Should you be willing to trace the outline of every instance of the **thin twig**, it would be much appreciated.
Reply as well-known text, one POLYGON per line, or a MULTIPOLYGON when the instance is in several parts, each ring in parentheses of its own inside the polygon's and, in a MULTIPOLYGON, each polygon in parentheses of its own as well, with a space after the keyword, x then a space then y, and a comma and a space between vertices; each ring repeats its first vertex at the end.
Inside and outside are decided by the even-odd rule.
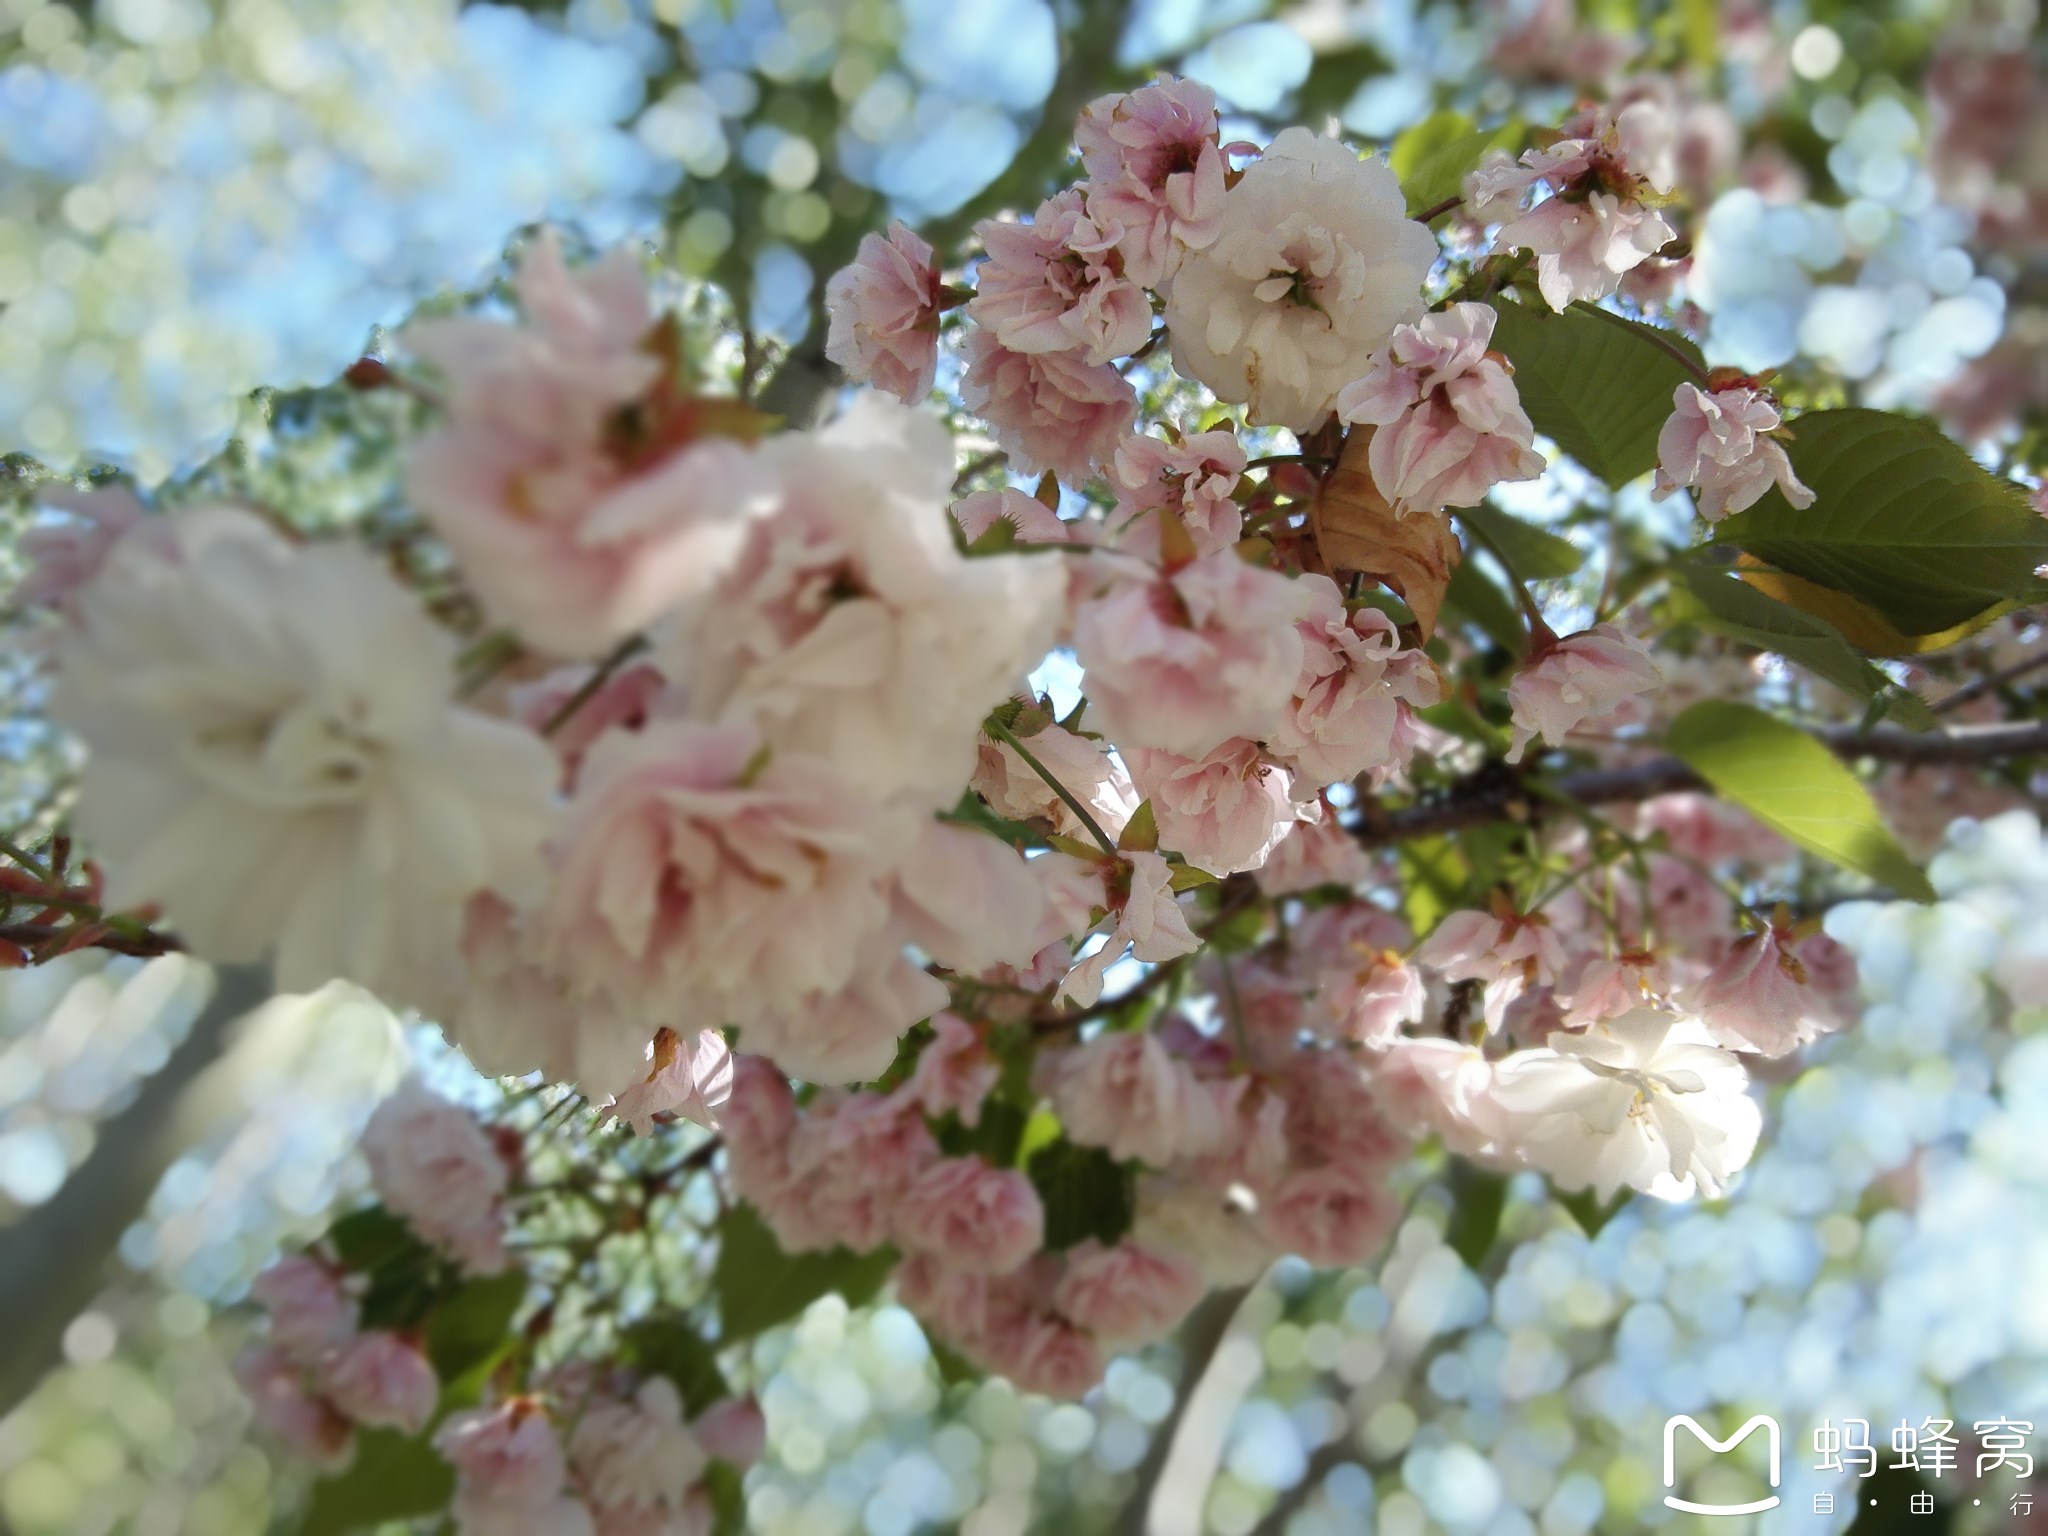
MULTIPOLYGON (((1531 820, 1543 812, 1545 799, 1562 798, 1587 806, 1649 799, 1662 794, 1710 787, 1693 769, 1676 757, 1660 757, 1624 767, 1587 770, 1549 781, 1547 796, 1533 780, 1487 768, 1416 804, 1387 811, 1365 801, 1351 830, 1362 845, 1376 847, 1505 820, 1531 820)), ((1908 767, 1975 764, 2048 753, 2048 721, 2030 721, 1926 733, 1886 728, 1865 733, 1853 728, 1832 728, 1811 734, 1840 757, 1908 767)))
POLYGON ((1999 671, 1971 680, 1930 707, 1936 715, 1950 712, 2006 685, 2048 667, 2048 650, 2044 650, 1999 671))
POLYGON ((1464 200, 1461 195, 1454 195, 1413 216, 1416 222, 1427 224, 1462 205, 1464 200))
POLYGON ((620 667, 648 645, 643 636, 634 635, 621 642, 600 662, 592 673, 547 720, 542 728, 542 735, 552 736, 603 688, 620 667))

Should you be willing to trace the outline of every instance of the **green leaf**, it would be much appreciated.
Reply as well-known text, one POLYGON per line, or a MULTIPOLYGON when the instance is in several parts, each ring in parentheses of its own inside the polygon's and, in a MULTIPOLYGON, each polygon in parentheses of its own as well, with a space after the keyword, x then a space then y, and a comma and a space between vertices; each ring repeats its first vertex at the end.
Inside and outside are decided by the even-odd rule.
POLYGON ((1565 578, 1578 572, 1586 555, 1568 539, 1497 508, 1484 504, 1474 507, 1453 509, 1456 519, 1474 528, 1508 562, 1516 576, 1525 581, 1565 578))
POLYGON ((1497 301, 1494 345, 1513 362, 1520 399, 1534 426, 1610 487, 1619 488, 1655 467, 1657 435, 1671 412, 1677 386, 1698 380, 1668 346, 1699 362, 1698 348, 1683 337, 1579 303, 1559 315, 1536 307, 1497 301))
POLYGON ((1741 548, 1771 566, 1867 602, 1906 635, 1930 634, 1960 625, 2004 600, 2040 596, 2035 569, 2048 561, 2048 522, 2030 508, 2023 488, 1985 472, 1965 450, 1925 421, 1873 410, 1848 409, 1810 413, 1794 420, 1787 451, 1799 479, 1816 494, 1812 505, 1797 510, 1773 487, 1757 505, 1720 523, 1716 540, 1741 548))
POLYGON ((1675 617, 1728 638, 1780 655, 1855 697, 1867 701, 1883 696, 1890 716, 1902 726, 1921 731, 1936 729, 1939 722, 1924 702, 1859 655, 1832 625, 1767 595, 1742 580, 1695 566, 1678 571, 1681 584, 1673 588, 1675 617))
POLYGON ((1864 786, 1826 747, 1805 732, 1750 706, 1722 700, 1704 700, 1690 707, 1670 726, 1665 745, 1720 792, 1806 851, 1863 874, 1907 898, 1931 902, 1935 895, 1925 876, 1889 833, 1864 786))
POLYGON ((785 1253, 752 1207, 741 1203, 730 1208, 720 1226, 720 1245, 713 1272, 712 1289, 719 1303, 723 1343, 749 1338, 799 1315, 811 1302, 837 1292, 852 1306, 861 1306, 874 1297, 896 1261, 895 1251, 887 1246, 862 1255, 843 1248, 795 1255, 785 1253))
POLYGON ((721 1461, 714 1461, 706 1470, 704 1482, 712 1504, 714 1517, 711 1536, 743 1536, 748 1528, 744 1492, 744 1475, 739 1469, 721 1461))
POLYGON ((1454 1203, 1445 1241, 1471 1269, 1480 1270, 1494 1245, 1505 1204, 1508 1179, 1503 1175, 1479 1168, 1459 1160, 1452 1164, 1450 1182, 1454 1203))
POLYGON ((1031 1156, 1026 1172, 1045 1206, 1045 1248, 1059 1252, 1091 1237, 1106 1246, 1113 1244, 1129 1230, 1134 1212, 1130 1172, 1101 1148, 1084 1148, 1063 1139, 1042 1148, 1031 1156))
POLYGON ((404 1221, 380 1205, 373 1205, 343 1216, 331 1225, 326 1237, 345 1269, 359 1273, 365 1273, 401 1260, 409 1262, 425 1256, 428 1250, 404 1221))
POLYGON ((1604 1205, 1598 1201, 1590 1188, 1567 1193, 1553 1189, 1553 1198, 1574 1220, 1589 1239, 1597 1236, 1600 1231, 1632 1198, 1633 1191, 1626 1188, 1618 1190, 1614 1197, 1604 1205))
POLYGON ((506 1339, 527 1287, 525 1274, 515 1269, 504 1274, 465 1281, 432 1308, 424 1325, 424 1345, 437 1373, 444 1382, 453 1382, 493 1356, 506 1339))
POLYGON ((1451 836, 1440 835, 1407 840, 1399 845, 1398 856, 1403 874, 1403 903, 1409 923, 1417 936, 1427 936, 1446 913, 1460 906, 1471 874, 1464 855, 1451 836))
POLYGON ((1391 66, 1384 54, 1368 43, 1353 43, 1316 54, 1296 94, 1296 117, 1304 119, 1342 115, 1362 84, 1370 77, 1391 72, 1391 66))
POLYGON ((1490 149, 1498 148, 1512 152, 1519 148, 1526 132, 1522 124, 1513 120, 1493 130, 1479 130, 1469 116, 1453 110, 1439 110, 1396 136, 1389 148, 1389 165, 1401 182, 1409 213, 1414 215, 1462 194, 1464 179, 1490 149))
POLYGON ((1118 849, 1125 852, 1144 851, 1156 851, 1158 847, 1158 833, 1152 801, 1148 798, 1139 805, 1116 840, 1118 849))
POLYGON ((1456 567, 1444 592, 1443 608, 1456 618, 1472 624, 1511 656, 1520 656, 1526 648, 1526 638, 1516 601, 1490 576, 1481 571, 1476 560, 1467 558, 1456 567))
POLYGON ((984 1379, 984 1373, 957 1352, 936 1339, 929 1339, 928 1343, 934 1363, 943 1384, 949 1387, 957 1385, 977 1383, 984 1379))
POLYGON ((647 1318, 626 1328, 622 1338, 630 1357, 642 1370, 666 1377, 677 1389, 691 1418, 733 1394, 713 1349, 689 1321, 675 1314, 647 1318))
POLYGON ((395 1521, 414 1519, 444 1511, 454 1492, 454 1469, 424 1440, 386 1429, 357 1431, 355 1457, 346 1471, 315 1483, 305 1515, 297 1528, 303 1536, 334 1536, 395 1521))
POLYGON ((990 1097, 984 1101, 975 1126, 968 1127, 951 1115, 939 1129, 937 1139, 943 1153, 954 1157, 974 1155, 996 1166, 1010 1166, 1027 1126, 1026 1112, 1006 1098, 990 1097))

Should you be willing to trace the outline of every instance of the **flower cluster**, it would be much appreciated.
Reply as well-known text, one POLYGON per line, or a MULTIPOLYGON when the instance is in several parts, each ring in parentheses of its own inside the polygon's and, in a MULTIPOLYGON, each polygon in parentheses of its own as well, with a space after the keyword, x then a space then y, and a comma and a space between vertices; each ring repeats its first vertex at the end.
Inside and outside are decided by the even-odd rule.
MULTIPOLYGON (((635 1175, 637 1222, 669 1174, 710 1179, 755 1210, 782 1255, 876 1255, 903 1300, 960 1358, 1055 1396, 1087 1392, 1112 1352, 1162 1337, 1214 1286, 1244 1283, 1279 1255, 1366 1265, 1399 1220, 1398 1175, 1425 1138, 1486 1167, 1537 1169, 1561 1188, 1680 1197, 1727 1188, 1761 1125, 1742 1056, 1780 1057, 1845 1022, 1853 982, 1838 951, 1787 914, 1740 916, 1791 850, 1711 800, 1671 795, 1562 833, 1528 807, 1557 755, 1632 744, 1683 691, 1606 593, 1561 637, 1496 547, 1527 624, 1509 607, 1483 660, 1438 612, 1491 490, 1545 473, 1511 363, 1493 346, 1504 286, 1559 308, 1603 296, 1673 233, 1654 206, 1673 179, 1656 100, 1586 110, 1551 144, 1473 174, 1472 213, 1501 221, 1476 302, 1442 299, 1439 244, 1383 161, 1301 128, 1227 147, 1206 88, 1166 79, 1091 103, 1076 129, 1083 175, 1021 219, 984 220, 967 280, 906 228, 869 236, 827 287, 826 353, 858 383, 823 426, 784 432, 742 400, 704 393, 634 254, 571 263, 544 233, 517 267, 511 312, 420 321, 401 333, 398 371, 423 423, 403 451, 412 540, 400 561, 233 506, 156 512, 118 491, 71 503, 82 524, 45 540, 26 597, 50 609, 57 716, 87 747, 76 824, 107 865, 109 901, 158 915, 206 959, 272 961, 287 988, 346 977, 433 1016, 481 1071, 564 1084, 643 1137, 689 1120, 682 1161, 635 1175), (1392 823, 1472 787, 1515 818, 1506 844, 1430 837, 1395 854, 1392 823), (940 419, 917 409, 943 372, 1006 460, 961 470, 940 419), (1203 404, 1141 424, 1138 380, 1203 404), (1040 668, 1055 653, 1081 699, 1056 709, 1040 668)), ((463 1533, 697 1530, 723 1421, 686 1417, 676 1381, 628 1351, 613 1370, 575 1361, 502 1370, 438 1425, 463 1533)), ((270 1421, 331 1462, 358 1423, 422 1432, 440 1407, 435 1370, 402 1330, 359 1325, 360 1279, 313 1255, 265 1279, 272 1336, 244 1373, 270 1421)), ((377 1196, 451 1284, 514 1273, 533 1246, 525 1148, 412 1083, 379 1108, 364 1141, 377 1196)), ((1688 486, 1709 520, 1800 487, 1759 381, 1705 374, 1679 391, 1660 441, 1659 495, 1688 486)))
POLYGON ((759 1409, 750 1399, 726 1398, 688 1421, 678 1388, 666 1378, 600 1370, 580 1362, 551 1374, 538 1391, 448 1416, 434 1437, 435 1447, 456 1471, 456 1493, 449 1509, 459 1536, 639 1536, 643 1533, 704 1533, 713 1529, 715 1514, 705 1478, 715 1461, 742 1471, 760 1457, 766 1431, 759 1409))
POLYGON ((1553 309, 1562 310, 1575 300, 1596 300, 1615 292, 1621 279, 1670 242, 1676 233, 1657 208, 1671 190, 1671 118, 1656 102, 1640 99, 1611 114, 1605 107, 1590 107, 1562 126, 1561 136, 1547 147, 1528 150, 1516 161, 1497 150, 1468 178, 1465 197, 1474 218, 1501 224, 1493 240, 1496 251, 1523 250, 1535 254, 1540 292, 1553 309), (1545 194, 1531 206, 1522 206, 1533 191, 1545 194))
POLYGON ((268 1338, 247 1347, 235 1361, 235 1377, 253 1404, 260 1428, 298 1455, 328 1469, 345 1465, 352 1454, 356 1427, 387 1428, 417 1435, 432 1421, 440 1398, 440 1382, 418 1339, 387 1330, 360 1328, 358 1301, 337 1270, 313 1257, 295 1256, 278 1261, 257 1278, 251 1293, 269 1319, 268 1338))

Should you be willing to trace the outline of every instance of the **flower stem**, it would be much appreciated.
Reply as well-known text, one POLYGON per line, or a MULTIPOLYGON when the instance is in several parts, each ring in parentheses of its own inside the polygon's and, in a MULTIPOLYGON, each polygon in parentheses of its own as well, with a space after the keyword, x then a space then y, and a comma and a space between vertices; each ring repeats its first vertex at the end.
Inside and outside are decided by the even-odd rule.
POLYGON ((1068 807, 1106 853, 1114 857, 1118 852, 1115 842, 1110 838, 1085 805, 1038 760, 1012 731, 991 715, 983 723, 984 732, 1010 748, 1068 807))
POLYGON ((644 649, 647 643, 643 636, 633 635, 624 640, 602 659, 593 672, 546 721, 540 734, 551 737, 579 710, 595 696, 624 663, 644 649))

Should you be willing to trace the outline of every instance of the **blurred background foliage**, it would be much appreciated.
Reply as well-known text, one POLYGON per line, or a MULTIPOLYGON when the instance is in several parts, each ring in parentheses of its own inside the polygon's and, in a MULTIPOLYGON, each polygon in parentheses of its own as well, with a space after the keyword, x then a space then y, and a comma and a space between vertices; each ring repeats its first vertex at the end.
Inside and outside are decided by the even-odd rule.
MULTIPOLYGON (((2032 0, 1130 0, 585 0, 511 7, 428 0, 0 0, 0 444, 15 482, 91 469, 260 498, 314 524, 386 516, 405 401, 326 385, 409 311, 492 283, 508 238, 546 217, 596 243, 643 239, 673 268, 704 366, 762 384, 767 405, 800 418, 823 398, 821 290, 864 232, 901 216, 959 259, 976 218, 1032 204, 1061 180, 1075 111, 1166 66, 1214 86, 1230 137, 1333 121, 1372 144, 1471 120, 1552 121, 1581 95, 1656 88, 1684 118, 1690 285, 1712 361, 1777 370, 1790 400, 1926 407, 2001 467, 2037 465, 2048 388, 2048 135, 2032 0)), ((1771 1144, 1730 1201, 1689 1210, 1635 1202, 1589 1236, 1520 1184, 1503 1191, 1497 1230, 1426 1169, 1391 1256, 1373 1273, 1278 1268, 1224 1330, 1162 1484, 1188 1532, 1574 1533, 1685 1526, 1661 1507, 1656 1430, 1667 1412, 1774 1411, 1787 1423, 1786 1505, 1764 1529, 1847 1530, 1856 1512, 1814 1516, 1808 1434, 1822 1418, 2048 1417, 2048 1187, 2037 1145, 2048 1092, 2042 1019, 2008 1014, 1994 979, 2048 951, 2048 861, 2026 816, 1958 827, 1935 875, 1948 900, 1933 909, 1840 907, 1829 923, 1863 955, 1869 1012, 1776 1096, 1771 1144)), ((0 1525, 23 1536, 292 1530, 301 1474, 247 1440, 247 1411, 227 1376, 249 1275, 362 1189, 353 1136, 410 1058, 445 1089, 483 1103, 493 1092, 422 1030, 345 990, 258 1007, 252 979, 188 963, 78 957, 0 978, 0 1300, 16 1329, 0 1371, 0 1525)), ((773 1536, 1126 1530, 1176 1408, 1176 1351, 1120 1362, 1087 1406, 1021 1399, 1000 1383, 948 1382, 907 1313, 825 1300, 754 1347, 772 1429, 769 1460, 748 1485, 752 1525, 773 1536)), ((64 744, 41 727, 34 658, 13 645, 0 663, 0 822, 46 822, 68 770, 64 744)), ((2003 1485, 1955 1489, 1914 1530, 2006 1529, 2003 1485)), ((1608 493, 1564 474, 1522 506, 1572 534, 1608 493)), ((1624 540, 1670 538, 1669 516, 1632 489, 1615 500, 1624 540)), ((1922 796, 1923 843, 1968 801, 1922 796)), ((0 579, 28 510, 17 497, 0 536, 0 579)))

